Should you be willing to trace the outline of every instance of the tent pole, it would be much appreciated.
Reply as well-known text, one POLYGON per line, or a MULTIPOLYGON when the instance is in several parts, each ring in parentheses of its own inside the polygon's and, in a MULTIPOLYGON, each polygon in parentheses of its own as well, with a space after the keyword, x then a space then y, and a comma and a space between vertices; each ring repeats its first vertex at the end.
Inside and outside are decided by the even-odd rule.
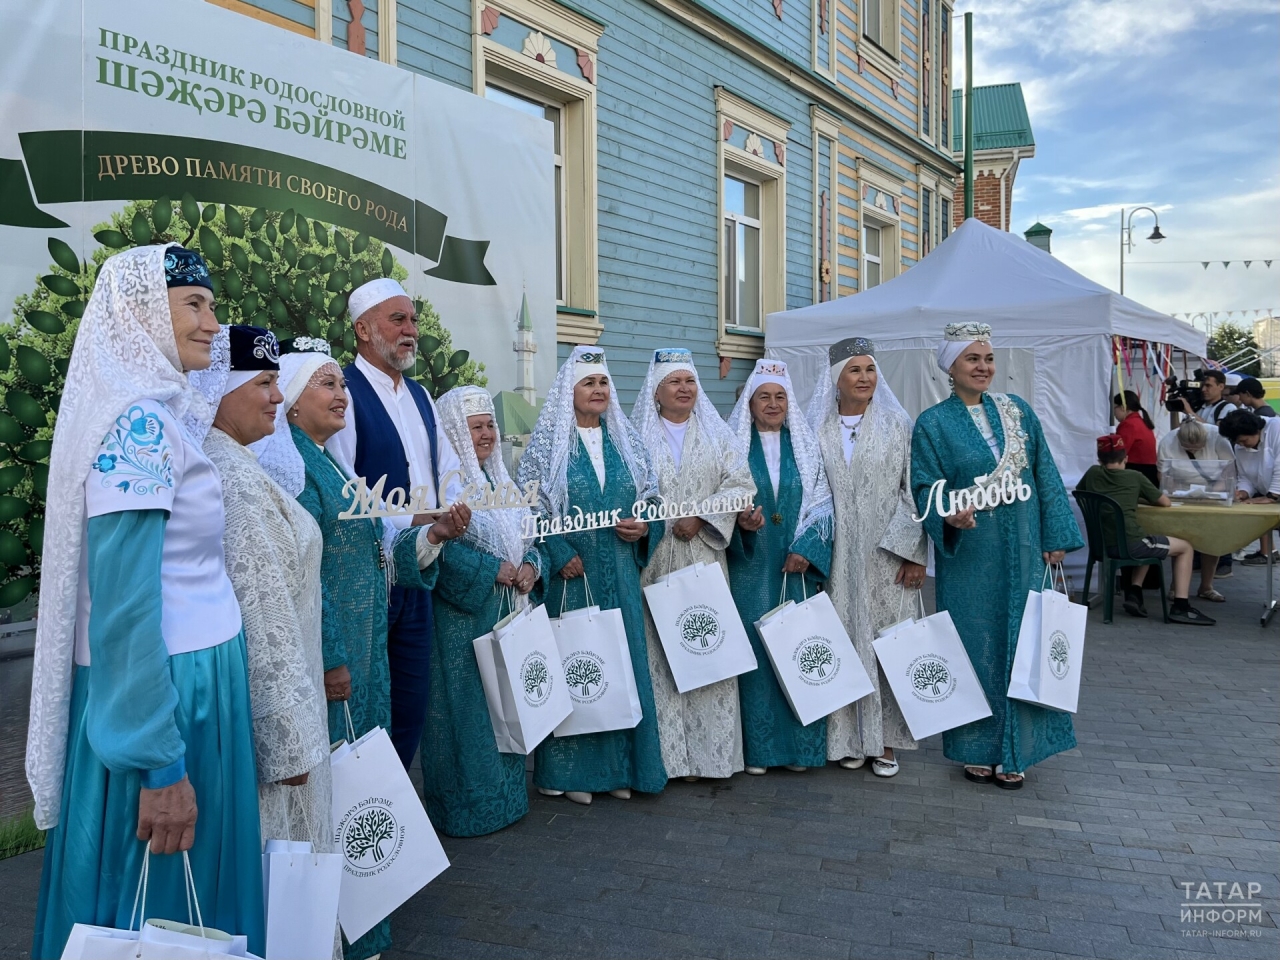
POLYGON ((965 82, 964 147, 964 218, 968 219, 974 217, 973 135, 974 111, 972 72, 972 32, 973 14, 967 11, 964 15, 965 52, 966 77, 965 82))

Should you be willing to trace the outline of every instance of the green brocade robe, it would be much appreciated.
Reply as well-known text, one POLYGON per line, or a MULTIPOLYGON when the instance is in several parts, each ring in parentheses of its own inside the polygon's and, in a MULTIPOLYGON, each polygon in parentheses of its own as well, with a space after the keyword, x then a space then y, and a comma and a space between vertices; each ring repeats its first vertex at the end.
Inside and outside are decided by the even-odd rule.
POLYGON ((831 536, 822 536, 815 524, 797 540, 795 534, 804 493, 787 427, 782 428, 778 491, 776 498, 757 429, 752 426, 749 464, 757 489, 755 504, 762 508, 766 525, 751 535, 736 527, 727 554, 731 591, 759 665, 757 669, 738 677, 745 765, 759 767, 791 765, 824 767, 826 760, 827 723, 825 717, 804 727, 797 719, 780 687, 754 623, 786 598, 797 603, 814 594, 827 575, 831 558, 831 536), (786 577, 786 597, 782 597, 783 565, 792 552, 810 561, 809 571, 802 575, 791 574, 786 577))
MULTIPOLYGON (((562 737, 549 736, 535 751, 534 783, 541 788, 566 791, 601 792, 624 788, 653 793, 661 792, 668 780, 662 757, 646 644, 640 574, 665 530, 665 523, 649 523, 647 535, 634 543, 623 542, 612 528, 552 536, 540 544, 548 573, 547 610, 554 617, 562 610, 585 607, 585 590, 581 577, 568 582, 557 574, 576 554, 581 558, 594 603, 603 609, 621 609, 643 717, 635 729, 562 737)), ((587 513, 619 509, 629 518, 636 496, 633 478, 602 423, 606 483, 602 491, 589 455, 576 435, 567 473, 569 503, 587 513)))
MULTIPOLYGON (((474 544, 456 540, 446 544, 436 564, 439 573, 433 597, 435 629, 431 652, 429 711, 421 742, 424 804, 431 821, 439 831, 454 837, 473 837, 492 833, 517 821, 529 811, 524 754, 498 752, 472 640, 489 633, 509 608, 495 582, 503 559, 477 549, 474 544)), ((536 550, 530 550, 524 560, 537 568, 540 561, 536 550)))
MULTIPOLYGON (((1020 475, 1033 494, 1029 500, 977 513, 977 527, 962 531, 946 524, 933 507, 923 523, 935 549, 937 609, 949 611, 993 711, 993 716, 955 729, 943 734, 944 755, 968 766, 1002 764, 1008 773, 1019 773, 1057 753, 1073 748, 1076 744, 1071 715, 1006 697, 1027 592, 1040 589, 1045 568, 1041 552, 1079 549, 1083 542, 1062 482, 1036 415, 1021 397, 1009 397, 1020 413, 1028 463, 1020 475)), ((933 482, 945 478, 945 491, 965 489, 994 470, 997 462, 962 401, 954 395, 923 412, 916 422, 912 440, 912 490, 919 515, 924 513, 933 482)), ((986 393, 981 400, 1001 451, 1006 450, 1004 429, 995 402, 986 393)))

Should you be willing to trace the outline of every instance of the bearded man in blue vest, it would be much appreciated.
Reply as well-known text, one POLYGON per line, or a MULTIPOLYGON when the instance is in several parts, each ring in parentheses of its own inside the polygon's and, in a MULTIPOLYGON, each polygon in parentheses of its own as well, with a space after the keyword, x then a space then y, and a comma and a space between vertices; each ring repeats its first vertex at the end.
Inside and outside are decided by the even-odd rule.
MULTIPOLYGON (((460 469, 460 460, 440 426, 431 397, 421 385, 403 375, 415 364, 419 334, 415 305, 397 281, 380 277, 352 291, 348 304, 357 343, 357 359, 344 370, 349 401, 345 427, 325 446, 351 477, 365 477, 371 487, 385 474, 385 489, 427 487, 429 508, 437 507, 439 480, 460 469)), ((391 740, 407 770, 420 742, 427 711, 433 618, 430 591, 392 586, 389 597, 388 636, 392 717, 391 740)), ((458 472, 446 490, 446 502, 454 502, 462 492, 458 472)))

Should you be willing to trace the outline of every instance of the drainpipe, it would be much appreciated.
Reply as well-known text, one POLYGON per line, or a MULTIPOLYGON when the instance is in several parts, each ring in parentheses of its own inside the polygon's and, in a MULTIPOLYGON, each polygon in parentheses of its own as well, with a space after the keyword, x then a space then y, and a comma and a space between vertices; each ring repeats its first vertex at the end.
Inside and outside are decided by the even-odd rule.
MULTIPOLYGON (((1002 173, 999 181, 1000 199, 1000 213, 1002 229, 1006 231, 1010 230, 1007 216, 1005 180, 1008 176, 1011 182, 1016 176, 1016 171, 1019 161, 1019 148, 1014 147, 1012 159, 1006 170, 1002 173)), ((1011 197, 1009 204, 1011 208, 1011 197)))

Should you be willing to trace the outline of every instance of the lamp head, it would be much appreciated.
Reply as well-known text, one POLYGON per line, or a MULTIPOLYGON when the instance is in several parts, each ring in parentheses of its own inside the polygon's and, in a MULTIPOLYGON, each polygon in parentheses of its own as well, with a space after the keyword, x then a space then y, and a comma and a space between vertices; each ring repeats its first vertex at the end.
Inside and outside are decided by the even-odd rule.
POLYGON ((1147 239, 1154 243, 1158 243, 1165 238, 1160 229, 1158 222, 1149 237, 1147 239))

